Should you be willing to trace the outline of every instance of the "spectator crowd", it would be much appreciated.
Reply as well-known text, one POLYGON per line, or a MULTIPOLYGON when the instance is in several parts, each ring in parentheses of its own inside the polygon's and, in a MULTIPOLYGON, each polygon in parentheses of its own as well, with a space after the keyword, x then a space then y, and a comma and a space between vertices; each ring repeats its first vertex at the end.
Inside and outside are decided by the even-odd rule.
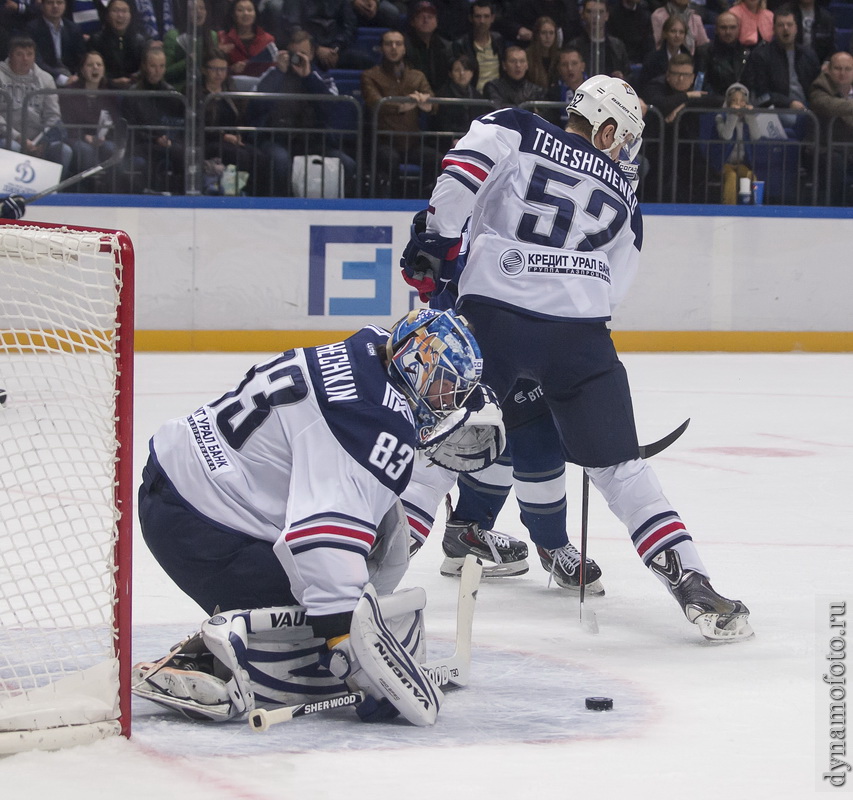
MULTIPOLYGON (((728 144, 714 170, 721 187, 715 202, 734 202, 734 180, 757 177, 756 141, 803 139, 805 111, 819 122, 817 144, 806 153, 818 175, 833 175, 831 202, 853 206, 853 42, 853 5, 833 0, 432 0, 167 0, 6 0, 0 8, 0 147, 62 164, 63 178, 102 162, 113 153, 112 129, 120 116, 128 121, 131 137, 122 170, 81 184, 81 191, 183 192, 187 158, 200 158, 186 138, 187 119, 198 120, 204 191, 282 196, 308 193, 313 160, 334 177, 334 190, 349 195, 428 196, 446 151, 476 117, 494 108, 528 104, 554 124, 566 124, 564 107, 585 78, 606 72, 633 85, 647 113, 647 139, 689 141, 711 137, 728 144), (710 111, 711 129, 705 129, 695 109, 710 111), (359 103, 336 102, 340 95, 353 95, 359 103)), ((644 151, 641 175, 663 174, 673 162, 680 177, 700 174, 703 155, 695 146, 644 151)), ((696 201, 695 182, 685 179, 675 189, 673 200, 696 201)))

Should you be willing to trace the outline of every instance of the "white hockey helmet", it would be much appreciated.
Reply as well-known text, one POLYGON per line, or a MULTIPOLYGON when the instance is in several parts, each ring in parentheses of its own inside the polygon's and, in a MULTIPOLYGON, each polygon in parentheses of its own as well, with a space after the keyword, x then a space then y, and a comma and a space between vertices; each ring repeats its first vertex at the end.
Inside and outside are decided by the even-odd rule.
POLYGON ((639 99, 633 88, 623 80, 603 75, 598 75, 584 81, 577 89, 571 102, 567 107, 567 113, 582 115, 592 126, 592 137, 593 143, 601 125, 609 119, 613 119, 617 125, 613 145, 606 150, 611 151, 617 146, 628 148, 633 156, 638 150, 644 126, 639 99))

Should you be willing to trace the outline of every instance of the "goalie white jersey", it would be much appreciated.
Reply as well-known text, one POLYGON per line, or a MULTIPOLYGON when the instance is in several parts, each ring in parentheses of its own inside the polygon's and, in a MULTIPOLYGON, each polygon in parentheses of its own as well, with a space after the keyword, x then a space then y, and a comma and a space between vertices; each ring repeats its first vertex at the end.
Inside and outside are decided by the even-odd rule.
POLYGON ((253 367, 235 389, 185 417, 169 421, 150 439, 151 454, 173 490, 201 517, 225 530, 272 542, 289 576, 295 596, 314 615, 351 611, 369 578, 366 559, 376 541, 378 525, 410 481, 416 442, 413 415, 405 398, 390 382, 378 348, 388 339, 388 331, 368 326, 341 343, 287 351, 253 367))
POLYGON ((470 215, 470 250, 458 286, 463 310, 465 297, 505 306, 544 318, 608 321, 614 307, 624 298, 637 271, 642 240, 642 218, 636 197, 617 164, 579 135, 560 129, 532 113, 517 109, 502 109, 479 118, 443 161, 443 170, 432 195, 426 229, 449 238, 458 236, 470 215))

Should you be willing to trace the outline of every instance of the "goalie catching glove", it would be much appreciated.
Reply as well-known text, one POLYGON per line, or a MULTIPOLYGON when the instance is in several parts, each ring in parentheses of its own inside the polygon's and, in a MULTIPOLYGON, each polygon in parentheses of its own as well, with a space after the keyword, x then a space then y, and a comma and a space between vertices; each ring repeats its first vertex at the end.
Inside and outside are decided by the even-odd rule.
POLYGON ((449 238, 426 232, 427 210, 422 210, 414 216, 410 234, 410 240, 404 249, 400 264, 404 280, 418 291, 421 302, 427 303, 432 296, 442 290, 444 284, 453 278, 462 240, 461 237, 449 238))
POLYGON ((368 584, 354 611, 349 635, 328 640, 329 652, 326 663, 330 672, 338 678, 345 681, 352 691, 363 691, 367 698, 355 708, 363 721, 376 721, 391 718, 399 714, 416 726, 428 726, 435 722, 443 696, 441 691, 391 631, 383 618, 374 589, 368 584))
POLYGON ((504 449, 506 442, 501 410, 494 392, 487 386, 480 384, 466 401, 464 407, 449 414, 436 425, 426 443, 425 452, 429 459, 440 466, 452 471, 466 473, 481 470, 495 462, 504 449))

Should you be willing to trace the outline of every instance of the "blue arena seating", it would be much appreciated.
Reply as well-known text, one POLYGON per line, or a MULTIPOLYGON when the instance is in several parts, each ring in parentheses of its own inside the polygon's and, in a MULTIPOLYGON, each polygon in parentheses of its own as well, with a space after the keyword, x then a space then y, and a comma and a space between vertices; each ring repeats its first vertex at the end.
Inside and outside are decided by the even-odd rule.
POLYGON ((853 4, 846 2, 831 2, 829 6, 829 10, 832 14, 837 28, 849 29, 853 29, 853 4))

